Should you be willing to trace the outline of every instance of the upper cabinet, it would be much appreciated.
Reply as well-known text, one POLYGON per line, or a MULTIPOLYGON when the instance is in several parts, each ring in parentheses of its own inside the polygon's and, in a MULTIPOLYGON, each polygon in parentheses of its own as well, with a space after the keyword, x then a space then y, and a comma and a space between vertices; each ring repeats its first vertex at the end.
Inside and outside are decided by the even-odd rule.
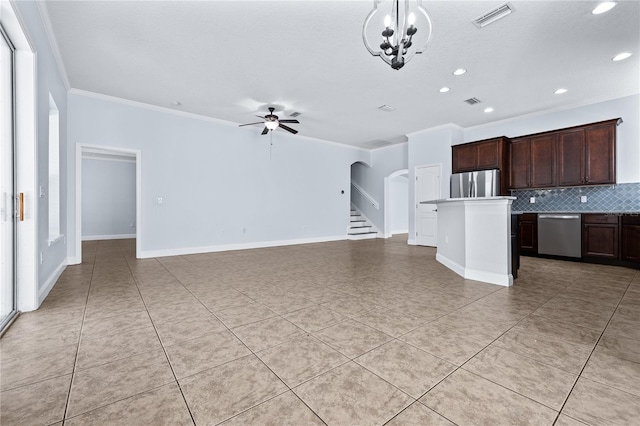
POLYGON ((609 184, 616 184, 616 126, 620 119, 614 119, 601 122, 509 139, 502 137, 452 146, 452 173, 456 173, 492 169, 499 169, 501 174, 501 195, 507 195, 509 189, 526 189, 609 184))
POLYGON ((508 194, 506 177, 508 160, 507 157, 507 148, 508 140, 505 136, 481 141, 452 146, 452 173, 496 169, 500 170, 501 176, 501 194, 505 195, 508 194))
POLYGON ((509 189, 543 188, 555 186, 556 178, 556 133, 535 136, 518 138, 511 141, 509 152, 509 189))
POLYGON ((616 119, 597 123, 517 138, 512 140, 509 146, 509 189, 545 188, 556 187, 611 184, 616 183, 615 160, 616 119))
POLYGON ((616 183, 615 160, 616 119, 605 122, 564 130, 558 132, 558 186, 594 185, 603 184, 612 184, 616 183))

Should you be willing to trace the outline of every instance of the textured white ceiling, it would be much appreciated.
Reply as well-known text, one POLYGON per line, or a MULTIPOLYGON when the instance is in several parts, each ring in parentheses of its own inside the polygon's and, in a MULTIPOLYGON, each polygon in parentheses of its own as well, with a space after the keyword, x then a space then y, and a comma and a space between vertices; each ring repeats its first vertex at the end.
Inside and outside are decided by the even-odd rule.
MULTIPOLYGON (((360 29, 374 1, 49 1, 46 8, 72 88, 165 107, 176 99, 183 104, 175 109, 238 123, 255 122, 255 113, 263 114, 270 103, 284 107, 284 114, 299 110, 301 124, 293 126, 306 136, 362 147, 380 146, 382 141, 403 141, 403 135, 450 122, 465 127, 543 110, 568 107, 640 92, 640 2, 624 1, 605 15, 592 15, 594 1, 511 1, 516 13, 480 30, 470 21, 505 2, 499 1, 424 1, 433 23, 432 41, 424 54, 416 56, 398 72, 369 54, 362 41, 360 29), (625 50, 634 54, 626 61, 612 62, 611 57, 625 50), (469 70, 464 76, 454 77, 451 72, 460 66, 469 70), (471 107, 462 101, 473 96, 483 102, 471 107), (397 108, 390 113, 377 110, 383 103, 397 108), (569 89, 565 95, 552 94, 559 86, 569 89), (446 85, 452 90, 444 95, 437 90, 446 85), (489 114, 482 112, 489 105, 496 110, 489 114)), ((261 132, 261 126, 248 126, 243 131, 261 132)))

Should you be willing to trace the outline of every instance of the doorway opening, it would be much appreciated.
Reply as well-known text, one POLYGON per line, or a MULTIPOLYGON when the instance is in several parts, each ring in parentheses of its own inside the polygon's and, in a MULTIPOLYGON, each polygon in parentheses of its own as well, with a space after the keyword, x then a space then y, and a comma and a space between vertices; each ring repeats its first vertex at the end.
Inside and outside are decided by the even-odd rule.
POLYGON ((82 241, 88 241, 114 239, 135 239, 136 258, 140 258, 141 245, 141 151, 121 148, 78 144, 76 156, 76 261, 81 264, 82 254, 82 241))
POLYGON ((384 228, 385 238, 389 238, 395 234, 408 234, 409 213, 408 209, 409 205, 409 192, 408 169, 402 169, 392 173, 388 176, 384 178, 384 228))

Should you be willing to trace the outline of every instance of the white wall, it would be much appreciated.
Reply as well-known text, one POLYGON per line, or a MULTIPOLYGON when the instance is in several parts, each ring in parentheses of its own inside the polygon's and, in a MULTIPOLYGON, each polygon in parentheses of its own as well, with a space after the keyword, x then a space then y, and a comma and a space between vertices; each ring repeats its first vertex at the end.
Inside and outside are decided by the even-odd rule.
POLYGON ((397 176, 391 179, 389 183, 390 189, 390 205, 388 211, 390 215, 390 232, 393 234, 408 232, 408 227, 409 187, 408 178, 405 174, 404 176, 397 176))
POLYGON ((82 240, 93 239, 123 238, 128 235, 135 234, 136 208, 136 167, 135 162, 119 161, 84 158, 82 162, 82 240))
POLYGON ((408 144, 402 143, 372 150, 370 163, 371 167, 359 163, 352 166, 351 175, 351 179, 364 189, 379 205, 379 209, 375 209, 371 204, 357 194, 353 193, 351 199, 354 203, 374 225, 384 233, 389 233, 389 230, 384 230, 384 178, 388 176, 393 172, 407 168, 408 160, 408 144))
MULTIPOLYGON (((127 103, 120 100, 71 92, 69 96, 69 147, 78 143, 141 150, 141 221, 138 225, 143 257, 214 250, 283 242, 345 238, 349 219, 350 164, 368 158, 368 153, 362 150, 277 131, 273 133, 273 147, 270 155, 269 136, 260 136, 260 127, 242 128, 213 120, 207 120, 127 103), (156 203, 159 197, 163 198, 163 204, 156 203)), ((69 177, 75 176, 75 163, 69 160, 69 177)), ((69 224, 75 221, 74 209, 69 209, 69 224)), ((72 200, 75 194, 75 187, 69 187, 72 200)), ((75 149, 69 149, 69 157, 75 156, 75 149)), ((70 252, 75 254, 75 247, 70 247, 70 252)))
POLYGON ((461 142, 463 137, 462 128, 449 124, 408 135, 409 140, 408 144, 409 182, 409 243, 415 243, 415 235, 416 231, 415 224, 416 201, 415 196, 415 173, 416 167, 437 164, 441 165, 441 198, 448 198, 450 192, 451 158, 451 146, 461 142))
POLYGON ((625 122, 617 128, 617 150, 616 154, 617 164, 617 183, 623 183, 640 182, 640 126, 640 94, 564 110, 548 111, 522 116, 474 127, 464 129, 464 139, 461 143, 501 136, 513 137, 569 127, 621 117, 625 122))
MULTIPOLYGON (((25 195, 28 201, 37 202, 37 247, 32 256, 43 260, 34 262, 37 266, 37 292, 35 302, 22 303, 21 310, 35 309, 49 291, 66 264, 67 250, 65 238, 49 246, 49 202, 47 194, 50 194, 48 177, 49 135, 49 93, 53 98, 59 110, 60 124, 59 130, 60 150, 60 170, 64 171, 67 166, 66 158, 67 146, 67 89, 62 75, 59 69, 41 17, 37 2, 26 2, 18 1, 12 3, 21 21, 24 30, 36 54, 36 135, 37 145, 35 150, 37 154, 35 175, 37 186, 43 187, 45 196, 39 197, 37 188, 28 191, 25 195)), ((67 231, 67 212, 65 207, 68 201, 66 188, 67 184, 66 176, 60 175, 60 201, 61 207, 60 216, 61 222, 60 233, 65 235, 67 231)), ((33 210, 26 206, 28 212, 33 210)))

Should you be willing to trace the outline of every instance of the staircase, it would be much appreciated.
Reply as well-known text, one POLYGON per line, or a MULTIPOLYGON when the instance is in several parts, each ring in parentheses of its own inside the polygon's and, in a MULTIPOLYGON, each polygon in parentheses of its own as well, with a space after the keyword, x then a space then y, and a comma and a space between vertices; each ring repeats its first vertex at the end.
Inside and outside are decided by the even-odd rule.
POLYGON ((360 212, 352 205, 350 215, 350 225, 347 234, 347 238, 350 240, 357 240, 375 238, 377 237, 377 232, 374 228, 360 212))

